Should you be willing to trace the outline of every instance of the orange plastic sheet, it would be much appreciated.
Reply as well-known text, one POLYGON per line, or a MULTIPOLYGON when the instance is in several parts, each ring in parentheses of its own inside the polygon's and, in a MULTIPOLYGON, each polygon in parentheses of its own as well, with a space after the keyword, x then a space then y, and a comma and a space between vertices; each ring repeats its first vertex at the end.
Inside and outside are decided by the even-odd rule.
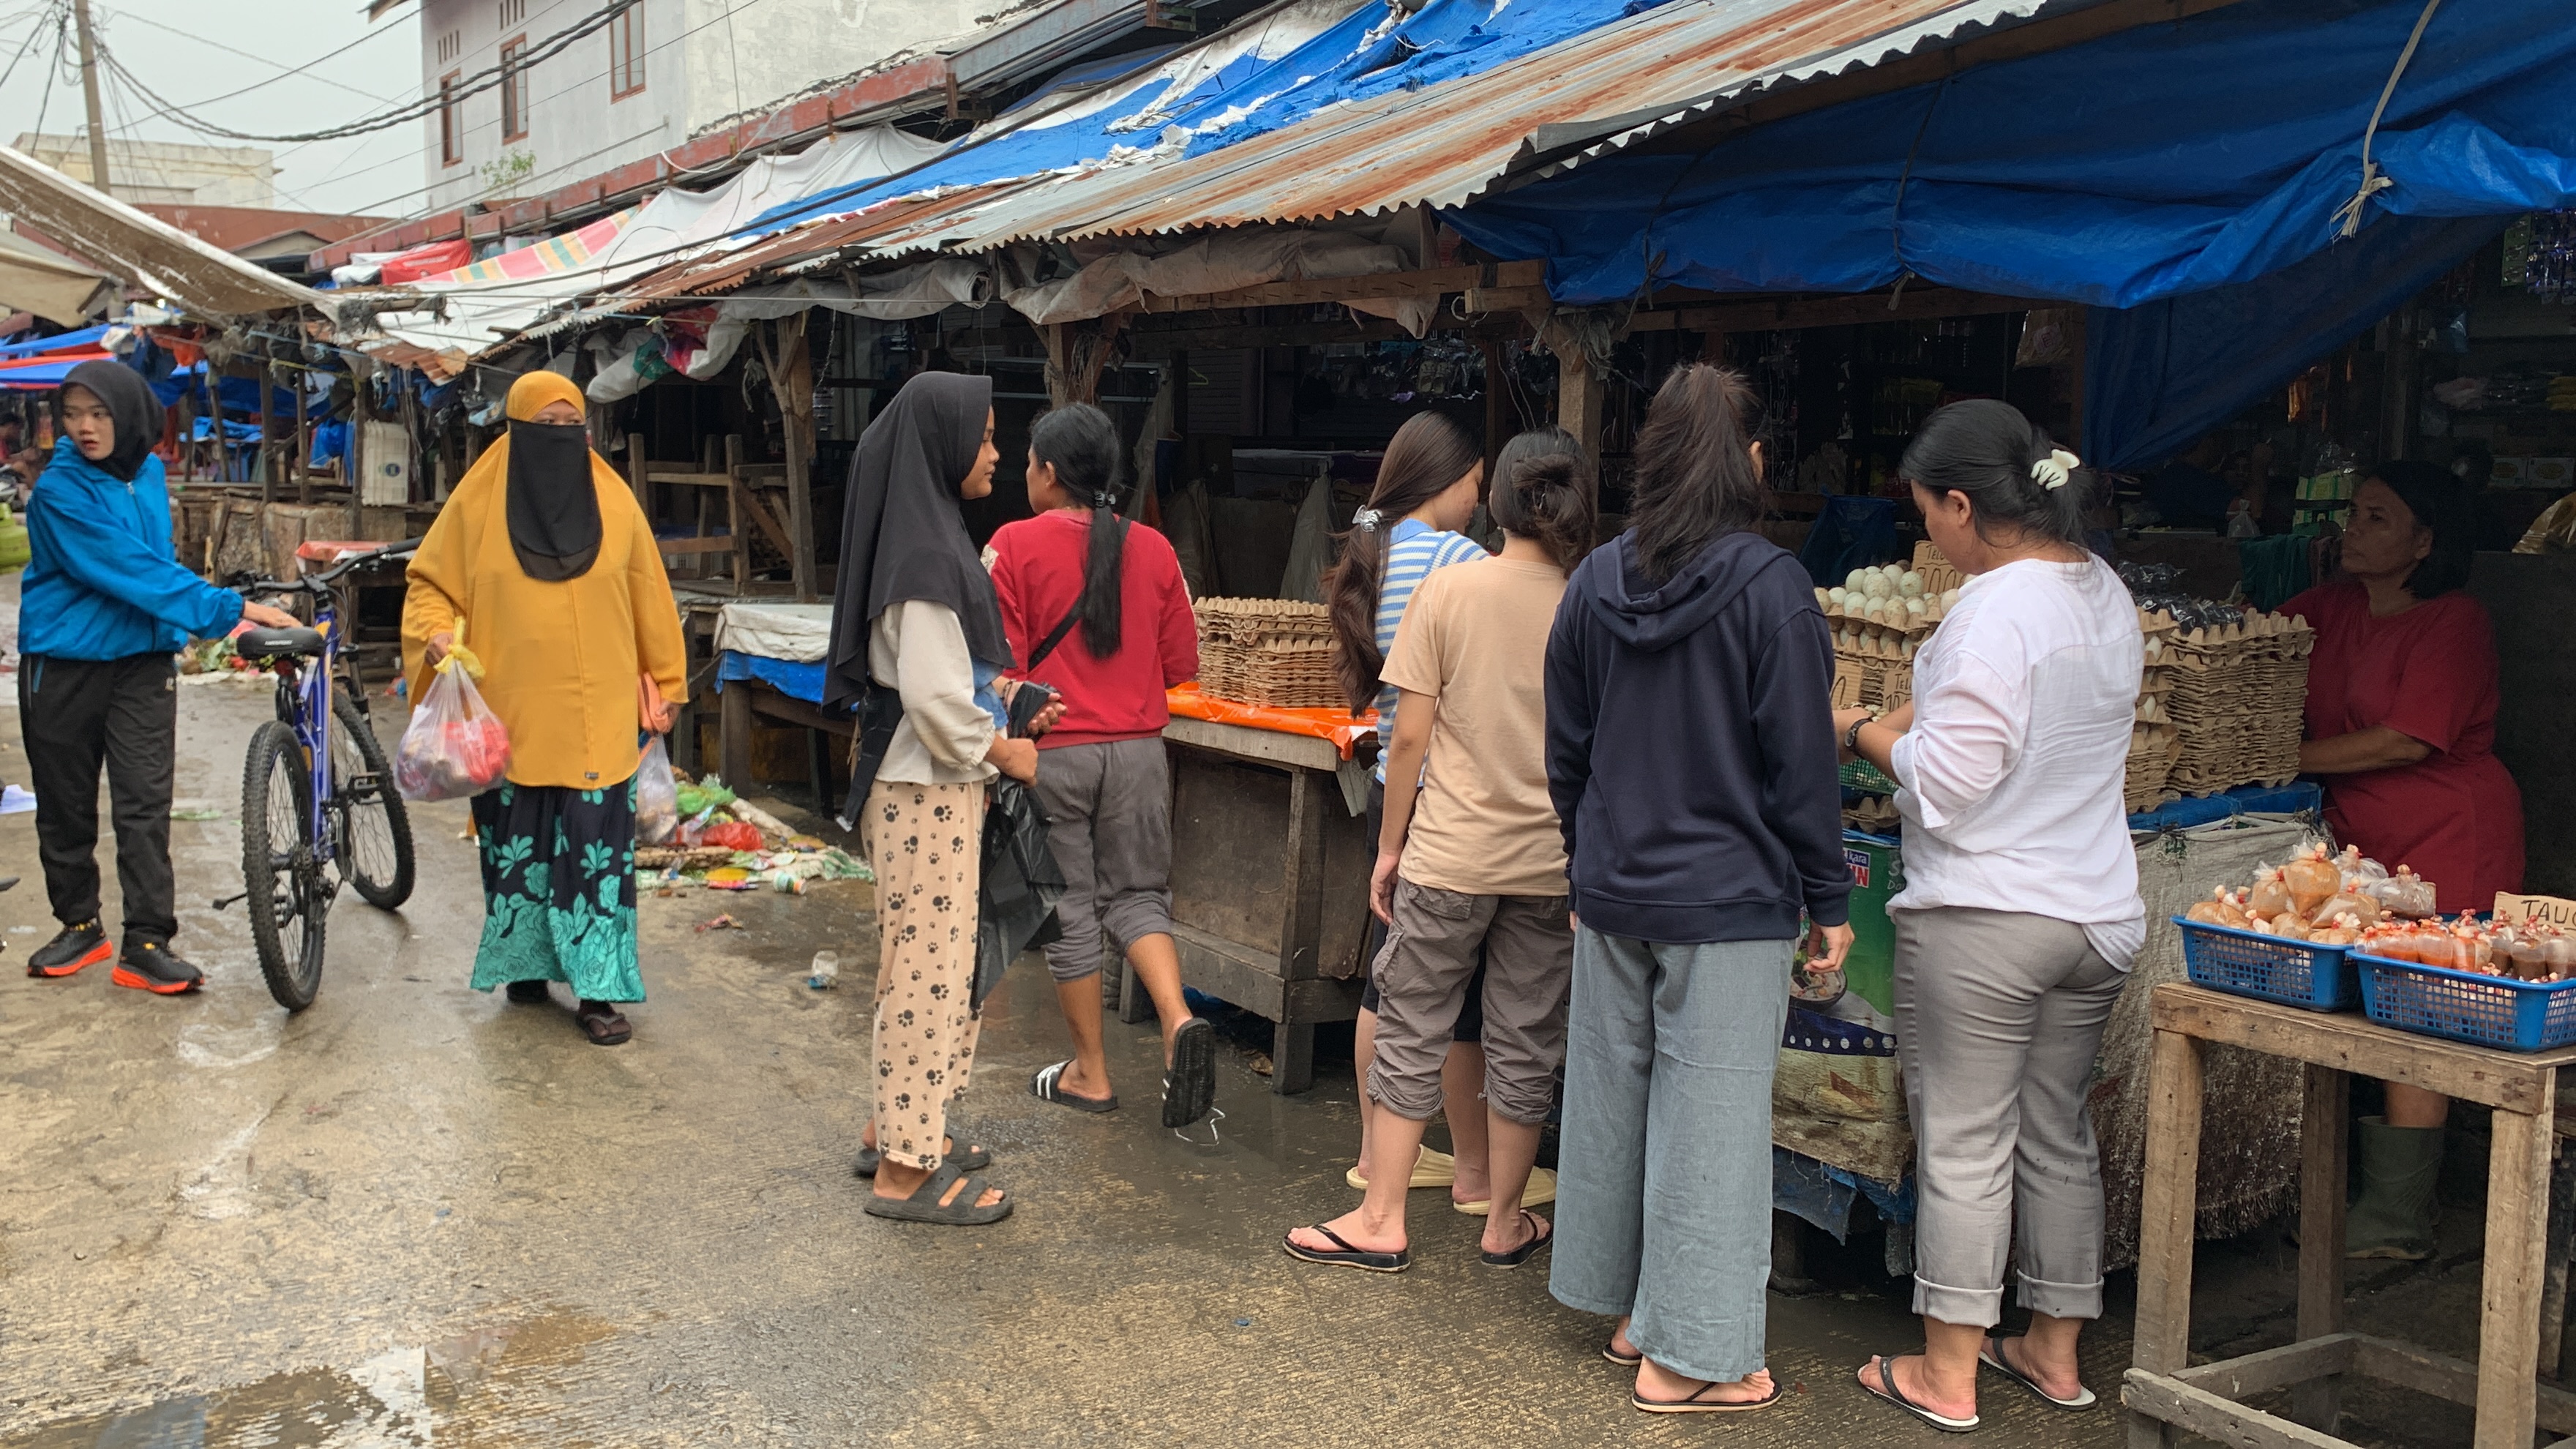
POLYGON ((1343 758, 1351 758, 1357 741, 1374 735, 1377 717, 1374 709, 1355 718, 1345 710, 1325 708, 1294 709, 1265 706, 1207 696, 1194 681, 1168 690, 1168 709, 1177 716, 1318 738, 1332 743, 1343 758))

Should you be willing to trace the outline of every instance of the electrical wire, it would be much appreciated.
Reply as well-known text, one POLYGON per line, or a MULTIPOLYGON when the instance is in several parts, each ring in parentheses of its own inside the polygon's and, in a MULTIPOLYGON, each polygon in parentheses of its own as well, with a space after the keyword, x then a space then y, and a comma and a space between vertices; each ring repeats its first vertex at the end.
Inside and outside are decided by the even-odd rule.
POLYGON ((34 134, 37 145, 42 146, 44 120, 49 110, 50 92, 61 70, 66 43, 65 29, 69 22, 69 12, 67 8, 58 10, 56 18, 54 55, 47 69, 46 85, 40 98, 40 105, 34 134))
POLYGON ((196 116, 151 89, 120 62, 106 46, 92 39, 100 63, 120 74, 136 93, 157 107, 152 118, 166 118, 205 135, 237 140, 281 144, 342 139, 388 129, 434 115, 438 110, 472 96, 499 87, 538 64, 561 54, 577 41, 597 32, 641 0, 613 0, 565 29, 519 51, 511 57, 462 79, 456 86, 425 95, 376 116, 317 131, 288 134, 253 133, 216 125, 196 116))
POLYGON ((398 31, 377 30, 304 64, 289 67, 268 57, 246 52, 147 17, 121 12, 101 12, 119 20, 128 20, 194 44, 207 46, 276 69, 280 73, 228 93, 188 103, 192 107, 204 107, 250 93, 282 81, 303 77, 383 105, 407 103, 360 89, 320 74, 307 74, 317 66, 367 42, 398 31))

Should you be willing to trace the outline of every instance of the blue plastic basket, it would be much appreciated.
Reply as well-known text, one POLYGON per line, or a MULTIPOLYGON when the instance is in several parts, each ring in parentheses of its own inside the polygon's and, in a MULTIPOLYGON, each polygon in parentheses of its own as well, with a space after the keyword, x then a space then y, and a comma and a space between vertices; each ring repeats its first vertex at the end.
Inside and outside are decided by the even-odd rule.
POLYGON ((2172 918, 2182 933, 2187 974, 2193 983, 2219 990, 2318 1011, 2348 1011, 2361 1000, 2348 948, 2312 945, 2251 931, 2199 923, 2179 916, 2172 918))
POLYGON ((2366 1014, 2374 1022, 2417 1033, 2518 1052, 2533 1052, 2576 1044, 2576 981, 2530 982, 2388 959, 2356 953, 2366 1014))

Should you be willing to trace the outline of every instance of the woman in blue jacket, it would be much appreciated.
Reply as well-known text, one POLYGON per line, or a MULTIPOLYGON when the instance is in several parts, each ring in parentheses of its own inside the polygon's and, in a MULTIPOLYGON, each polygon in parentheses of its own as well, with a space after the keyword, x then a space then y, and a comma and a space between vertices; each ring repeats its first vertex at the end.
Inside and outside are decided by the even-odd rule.
POLYGON ((1756 529, 1764 508, 1759 444, 1748 443, 1750 395, 1739 375, 1698 364, 1678 369, 1657 393, 1637 440, 1630 529, 1575 569, 1559 606, 1546 654, 1547 773, 1565 839, 1576 931, 1551 1292, 1571 1308, 1620 1317, 1604 1356, 1638 1370, 1631 1402, 1649 1413, 1758 1410, 1780 1398, 1763 1354, 1771 1213, 1770 1103, 1795 942, 1804 921, 1819 962, 1838 966, 1849 945, 1827 630, 1804 571, 1756 529))
POLYGON ((203 977, 169 948, 177 927, 169 838, 176 726, 175 653, 191 637, 221 636, 243 618, 275 628, 299 624, 292 616, 204 582, 177 562, 163 464, 149 451, 162 433, 161 407, 138 372, 103 359, 73 368, 54 402, 58 441, 28 505, 31 556, 21 585, 19 698, 49 903, 63 930, 29 959, 30 976, 61 979, 109 958, 95 857, 98 781, 103 761, 108 775, 124 920, 115 983, 164 995, 195 990, 203 977))

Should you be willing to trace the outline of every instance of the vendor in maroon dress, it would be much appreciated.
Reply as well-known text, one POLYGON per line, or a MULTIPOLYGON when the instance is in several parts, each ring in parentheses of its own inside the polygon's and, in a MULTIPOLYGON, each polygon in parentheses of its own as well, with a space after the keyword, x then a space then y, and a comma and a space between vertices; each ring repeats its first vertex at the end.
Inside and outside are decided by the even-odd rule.
MULTIPOLYGON (((2301 771, 2324 778, 2327 818, 2337 838, 2394 869, 2403 863, 2434 884, 2442 913, 2491 909, 2497 891, 2520 891, 2524 862, 2523 816, 2518 788, 2492 750, 2499 699, 2499 664, 2487 611, 2465 592, 2475 534, 2470 502, 2459 481, 2428 462, 2394 461, 2381 465, 2357 491, 2342 543, 2343 577, 2291 598, 2282 612, 2305 617, 2318 633, 2309 672, 2301 771)), ((2433 1197, 2449 1100, 2434 1092, 2388 1083, 2386 1116, 2361 1118, 2361 1191, 2346 1220, 2348 1257, 2418 1260, 2431 1254, 2433 1197)))

